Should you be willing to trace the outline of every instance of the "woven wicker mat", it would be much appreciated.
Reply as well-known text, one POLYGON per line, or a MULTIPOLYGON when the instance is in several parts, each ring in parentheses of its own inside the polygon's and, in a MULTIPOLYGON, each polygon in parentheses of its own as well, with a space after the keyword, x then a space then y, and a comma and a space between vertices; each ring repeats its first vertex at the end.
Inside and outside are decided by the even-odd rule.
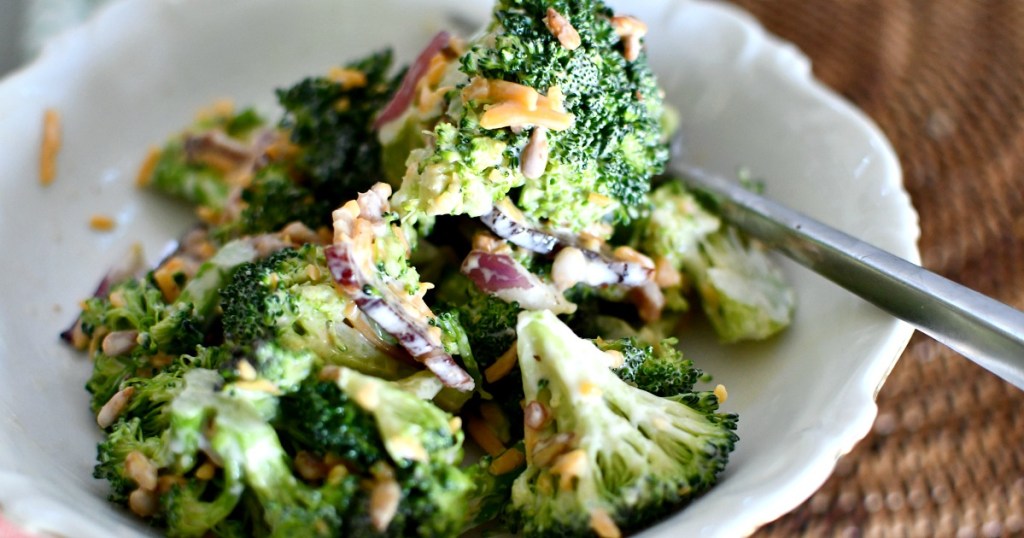
MULTIPOLYGON (((904 169, 906 186, 920 215, 923 265, 932 270, 1019 308, 1024 307, 1024 0, 733 0, 761 20, 768 30, 798 45, 812 60, 817 77, 861 108, 876 121, 894 145, 904 169)), ((794 536, 1024 536, 1024 394, 923 335, 917 333, 878 396, 879 415, 871 433, 843 458, 826 484, 803 505, 758 532, 757 537, 794 536)))

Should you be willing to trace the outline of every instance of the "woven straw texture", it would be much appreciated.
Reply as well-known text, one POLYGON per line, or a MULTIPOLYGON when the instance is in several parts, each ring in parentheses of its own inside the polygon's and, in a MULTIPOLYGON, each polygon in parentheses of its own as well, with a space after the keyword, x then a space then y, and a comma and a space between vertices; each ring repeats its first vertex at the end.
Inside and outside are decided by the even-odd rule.
MULTIPOLYGON (((1019 308, 1024 307, 1024 0, 733 0, 761 20, 770 32, 794 43, 811 58, 816 76, 870 115, 892 141, 903 165, 906 186, 920 215, 922 263, 931 270, 1019 308)), ((878 396, 879 415, 872 432, 843 458, 826 484, 803 505, 756 533, 757 538, 788 536, 932 536, 983 537, 1024 535, 1024 394, 927 337, 917 333, 878 396)))

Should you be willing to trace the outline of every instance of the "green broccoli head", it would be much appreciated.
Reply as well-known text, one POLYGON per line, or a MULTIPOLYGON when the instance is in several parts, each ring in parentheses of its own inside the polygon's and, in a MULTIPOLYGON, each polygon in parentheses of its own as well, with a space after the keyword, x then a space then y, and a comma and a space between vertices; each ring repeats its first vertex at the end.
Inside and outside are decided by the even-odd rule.
POLYGON ((733 227, 723 226, 717 217, 702 207, 697 199, 677 180, 670 180, 651 193, 649 214, 633 228, 634 239, 639 249, 657 259, 662 257, 682 272, 687 282, 694 284, 702 308, 722 342, 765 339, 787 327, 792 319, 795 297, 791 287, 780 269, 760 243, 746 239, 733 227))
POLYGON ((391 536, 451 536, 460 529, 465 517, 466 497, 472 483, 459 468, 462 457, 462 433, 453 417, 429 402, 423 400, 392 383, 345 368, 328 368, 320 374, 320 380, 304 383, 297 392, 282 399, 283 416, 288 423, 280 425, 286 435, 298 448, 318 454, 329 454, 342 460, 350 471, 364 478, 366 491, 357 496, 344 524, 347 533, 358 535, 370 533, 391 536), (382 514, 378 495, 387 495, 398 503, 382 514))
POLYGON ((98 479, 106 479, 111 486, 110 500, 119 503, 127 502, 129 494, 139 486, 128 473, 126 461, 140 455, 148 459, 158 458, 163 450, 163 442, 159 435, 146 435, 142 426, 142 419, 138 418, 118 420, 97 448, 97 463, 94 468, 93 476, 98 479))
POLYGON ((308 78, 276 92, 284 114, 276 129, 268 126, 251 108, 238 113, 221 111, 192 125, 183 134, 169 141, 154 157, 152 169, 142 177, 154 189, 195 205, 204 219, 215 226, 214 235, 222 241, 248 234, 273 232, 292 222, 301 222, 314 230, 331 224, 329 211, 384 177, 381 147, 371 129, 375 114, 390 98, 399 80, 389 74, 393 64, 391 52, 386 50, 367 56, 325 76, 308 78))
POLYGON ((678 341, 674 338, 664 339, 656 345, 643 345, 634 336, 610 341, 600 340, 595 342, 598 348, 606 352, 612 351, 621 355, 621 364, 615 356, 614 372, 620 379, 640 389, 658 396, 668 397, 692 392, 695 383, 703 376, 703 372, 694 366, 692 361, 684 358, 683 353, 677 348, 678 341))
POLYGON ((499 0, 486 34, 472 41, 465 53, 434 81, 428 80, 423 86, 435 94, 454 86, 445 94, 443 111, 422 118, 416 114, 404 116, 402 121, 420 122, 420 130, 431 129, 430 143, 410 153, 401 189, 396 193, 395 206, 407 221, 440 215, 480 216, 508 194, 529 219, 553 228, 590 231, 611 216, 629 222, 644 203, 651 176, 661 172, 669 154, 660 123, 665 112, 658 85, 639 46, 643 23, 616 17, 603 3, 579 0, 499 0), (571 26, 578 42, 565 45, 551 28, 558 24, 571 26), (552 13, 564 23, 552 22, 552 13))
POLYGON ((262 260, 242 265, 221 292, 225 340, 233 345, 252 346, 257 343, 271 343, 287 351, 309 351, 322 363, 345 365, 367 373, 394 380, 415 371, 412 366, 383 351, 352 325, 351 316, 358 312, 346 295, 338 292, 327 268, 322 246, 309 244, 297 249, 283 249, 262 260))
MULTIPOLYGON (((211 454, 210 459, 215 465, 213 476, 222 479, 222 493, 226 491, 228 497, 217 496, 210 509, 226 517, 231 511, 226 506, 245 492, 257 503, 253 508, 262 516, 257 534, 275 536, 290 536, 297 532, 327 536, 338 532, 341 519, 339 508, 330 501, 348 497, 330 494, 341 482, 323 485, 325 492, 301 480, 292 470, 291 459, 282 446, 276 430, 267 422, 263 412, 234 385, 212 370, 193 368, 184 375, 185 388, 168 407, 170 426, 165 435, 169 456, 164 466, 179 476, 200 472, 197 468, 202 453, 211 454)), ((163 507, 181 510, 195 509, 203 498, 186 484, 165 500, 163 507)), ((201 519, 185 520, 184 512, 166 518, 170 522, 180 521, 189 531, 180 528, 178 534, 195 534, 199 521, 211 526, 217 523, 211 510, 201 519)))
POLYGON ((611 371, 612 357, 589 341, 579 338, 550 312, 530 312, 520 315, 518 349, 526 399, 526 444, 527 468, 515 482, 512 492, 513 519, 525 536, 542 536, 600 534, 647 525, 714 484, 737 440, 735 415, 717 414, 717 401, 712 394, 703 398, 701 407, 690 407, 686 398, 664 399, 627 384, 611 371))
POLYGON ((390 99, 401 78, 392 75, 393 55, 390 50, 383 50, 351 63, 331 76, 307 78, 291 87, 277 91, 278 101, 286 111, 280 125, 289 132, 291 141, 300 149, 296 165, 308 178, 308 184, 314 199, 332 200, 335 207, 384 179, 380 144, 371 129, 377 113, 390 99))
POLYGON ((796 295, 779 267, 760 243, 749 240, 732 227, 710 235, 701 241, 698 255, 686 260, 682 269, 695 281, 702 308, 722 342, 765 339, 788 327, 792 320, 796 295))

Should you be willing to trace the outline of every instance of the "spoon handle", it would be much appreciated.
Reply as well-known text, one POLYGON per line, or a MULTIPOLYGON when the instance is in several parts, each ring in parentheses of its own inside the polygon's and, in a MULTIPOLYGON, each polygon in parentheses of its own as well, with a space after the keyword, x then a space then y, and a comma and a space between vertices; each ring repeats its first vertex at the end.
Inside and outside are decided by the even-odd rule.
POLYGON ((1019 388, 1024 389, 1024 313, 830 227, 747 190, 736 182, 724 179, 698 167, 682 163, 673 163, 670 168, 693 190, 708 196, 724 219, 796 261, 898 318, 903 320, 1019 388))

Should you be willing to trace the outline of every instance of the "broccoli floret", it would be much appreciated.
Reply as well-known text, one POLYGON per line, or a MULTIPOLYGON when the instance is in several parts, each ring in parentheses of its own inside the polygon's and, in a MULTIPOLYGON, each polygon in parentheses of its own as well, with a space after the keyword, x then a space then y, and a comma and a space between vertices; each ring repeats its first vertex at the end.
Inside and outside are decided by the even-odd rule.
POLYGON ((482 291, 468 278, 461 274, 453 274, 443 281, 437 297, 438 309, 453 312, 458 315, 461 326, 465 328, 466 337, 474 358, 481 368, 486 368, 511 347, 516 338, 515 329, 519 312, 522 310, 517 303, 510 303, 482 291))
MULTIPOLYGON (((348 318, 355 309, 350 299, 336 289, 327 267, 322 246, 310 244, 297 249, 283 249, 262 260, 242 265, 232 279, 221 291, 225 340, 232 345, 246 346, 259 342, 273 343, 286 351, 311 351, 321 363, 349 366, 366 373, 394 380, 416 370, 413 366, 383 351, 352 326, 348 318)), ((365 320, 369 327, 372 322, 365 320)))
POLYGON ((277 98, 285 112, 276 129, 264 126, 263 120, 249 108, 237 114, 225 112, 200 121, 164 145, 147 180, 154 189, 196 205, 206 220, 215 226, 214 235, 224 241, 241 235, 273 232, 292 222, 301 222, 313 229, 331 225, 330 211, 384 177, 381 149, 371 125, 377 112, 389 100, 400 78, 388 75, 393 63, 390 50, 365 57, 326 77, 310 77, 289 88, 277 90, 277 98), (240 173, 248 174, 244 183, 237 180, 240 173))
POLYGON ((512 487, 513 520, 525 536, 591 535, 597 528, 603 536, 611 530, 636 528, 648 525, 714 484, 736 442, 736 415, 717 413, 717 400, 713 394, 699 396, 697 408, 686 405, 695 397, 661 398, 625 383, 611 371, 612 357, 587 340, 580 339, 550 312, 524 312, 517 327, 519 358, 528 408, 538 407, 526 443, 527 468, 512 487))
POLYGON ((145 435, 139 417, 127 420, 119 420, 111 429, 108 435, 97 447, 97 462, 93 474, 94 478, 107 480, 111 485, 110 501, 123 503, 127 501, 129 495, 138 485, 127 475, 125 463, 130 454, 137 452, 149 458, 156 458, 164 447, 159 435, 145 435))
POLYGON ((664 339, 656 345, 643 345, 636 338, 630 337, 616 340, 598 340, 594 343, 603 351, 613 351, 622 354, 622 364, 613 368, 616 375, 624 381, 654 395, 667 397, 692 392, 695 383, 703 377, 703 372, 694 366, 692 361, 684 358, 683 354, 677 347, 678 341, 674 338, 664 339))
POLYGON ((462 457, 462 434, 452 416, 392 383, 360 374, 347 368, 334 368, 321 373, 320 380, 304 383, 297 392, 282 399, 283 410, 280 428, 297 447, 318 454, 330 454, 342 460, 350 471, 364 478, 369 491, 357 496, 351 511, 344 520, 345 532, 353 535, 378 534, 389 536, 452 536, 461 528, 465 517, 466 499, 472 484, 459 467, 462 457), (381 526, 379 508, 374 506, 372 489, 390 486, 398 495, 398 505, 381 526))
POLYGON ((285 112, 280 125, 290 132, 291 141, 301 149, 296 163, 309 178, 309 185, 316 198, 333 200, 337 206, 383 179, 380 144, 372 130, 372 124, 378 111, 389 101, 401 78, 390 74, 393 64, 392 50, 384 50, 349 64, 339 76, 317 77, 306 78, 292 87, 276 91, 278 99, 285 112))
POLYGON ((660 173, 669 155, 661 127, 665 106, 643 51, 633 58, 612 24, 613 12, 601 2, 578 0, 501 0, 495 6, 492 21, 485 34, 473 41, 439 84, 456 87, 445 96, 447 106, 438 124, 432 116, 421 121, 431 131, 432 143, 410 153, 409 170, 396 197, 396 207, 410 220, 445 214, 480 215, 508 193, 531 221, 570 231, 591 230, 610 216, 627 223, 643 204, 652 174, 660 173), (498 127, 488 116, 489 110, 511 102, 503 90, 488 89, 493 82, 516 85, 516 94, 538 99, 537 108, 550 109, 552 116, 568 113, 572 118, 545 126, 543 122, 525 119, 519 124, 498 127), (564 17, 579 35, 579 47, 565 47, 548 27, 549 9, 564 17), (524 174, 519 168, 529 145, 544 139, 549 154, 540 173, 524 174))
POLYGON ((722 225, 717 217, 706 211, 678 180, 670 180, 650 194, 650 213, 634 230, 640 249, 656 258, 664 258, 681 270, 688 281, 694 284, 703 310, 721 340, 726 343, 767 338, 787 327, 792 319, 795 297, 792 289, 782 272, 760 243, 747 239, 734 228, 722 225))
MULTIPOLYGON (((233 500, 245 487, 258 503, 257 512, 262 514, 262 528, 252 530, 257 535, 291 536, 297 533, 326 536, 336 534, 340 528, 341 510, 332 502, 349 496, 332 494, 332 488, 351 488, 352 484, 329 483, 322 486, 329 491, 321 491, 296 477, 289 464, 291 459, 282 447, 276 431, 265 419, 263 414, 217 372, 195 367, 184 374, 185 388, 169 405, 170 427, 165 435, 169 456, 162 466, 184 475, 195 468, 200 459, 200 446, 215 455, 218 472, 224 481, 223 491, 230 492, 233 500)), ((185 487, 165 502, 164 507, 182 509, 194 508, 199 499, 195 491, 185 487)), ((171 533, 197 535, 197 519, 186 521, 186 514, 179 513, 167 517, 168 522, 179 521, 189 528, 171 528, 171 533)), ((226 516, 231 512, 225 508, 229 501, 217 498, 217 513, 226 516)), ((216 523, 208 512, 203 526, 216 523)))

